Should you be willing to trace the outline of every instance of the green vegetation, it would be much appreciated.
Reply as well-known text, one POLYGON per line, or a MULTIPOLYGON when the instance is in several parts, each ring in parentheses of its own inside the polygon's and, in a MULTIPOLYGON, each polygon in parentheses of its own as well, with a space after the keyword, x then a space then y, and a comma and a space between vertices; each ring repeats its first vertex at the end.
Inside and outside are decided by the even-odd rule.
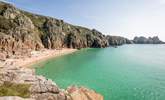
POLYGON ((10 29, 16 27, 16 23, 15 23, 11 20, 3 18, 5 17, 0 16, 0 28, 1 32, 5 32, 5 31, 10 29))
POLYGON ((4 84, 0 86, 0 96, 19 96, 25 98, 31 97, 30 96, 30 90, 29 92, 30 85, 28 84, 16 84, 8 82, 5 82, 4 84))
POLYGON ((46 21, 46 17, 32 14, 25 11, 22 11, 24 15, 25 15, 30 18, 36 28, 35 30, 36 32, 34 33, 39 33, 40 37, 41 37, 42 34, 46 34, 45 30, 44 30, 43 26, 46 21))
POLYGON ((2 13, 6 6, 7 5, 5 5, 1 3, 0 6, 0 15, 2 13))
POLYGON ((26 15, 26 16, 30 18, 35 26, 40 28, 41 27, 42 27, 46 20, 46 18, 42 16, 34 15, 25 11, 22 12, 26 15))

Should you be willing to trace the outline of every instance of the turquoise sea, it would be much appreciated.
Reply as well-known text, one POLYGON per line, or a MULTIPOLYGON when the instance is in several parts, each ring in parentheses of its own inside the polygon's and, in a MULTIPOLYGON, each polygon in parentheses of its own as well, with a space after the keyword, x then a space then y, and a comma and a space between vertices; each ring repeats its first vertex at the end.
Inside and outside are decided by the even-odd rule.
POLYGON ((104 96, 105 100, 165 100, 165 45, 124 45, 117 48, 108 47, 110 48, 92 49, 83 49, 74 53, 49 60, 35 65, 37 74, 42 75, 55 81, 61 88, 65 88, 70 85, 74 85, 83 86, 93 89, 100 93, 104 96))

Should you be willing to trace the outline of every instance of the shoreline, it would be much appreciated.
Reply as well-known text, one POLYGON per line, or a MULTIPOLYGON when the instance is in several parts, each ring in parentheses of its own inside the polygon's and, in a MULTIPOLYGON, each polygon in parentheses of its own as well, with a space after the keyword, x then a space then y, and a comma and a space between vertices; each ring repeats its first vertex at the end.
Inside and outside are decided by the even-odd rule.
MULTIPOLYGON (((28 100, 48 100, 46 99, 53 100, 100 100, 104 100, 104 97, 100 94, 93 90, 85 87, 72 86, 68 86, 68 88, 67 89, 63 89, 59 87, 58 86, 55 82, 50 79, 48 79, 45 77, 41 75, 37 75, 35 72, 35 68, 25 67, 31 65, 37 62, 39 62, 53 58, 72 53, 77 51, 77 49, 69 49, 53 50, 43 49, 45 50, 36 51, 32 51, 30 55, 26 56, 23 56, 23 59, 19 58, 15 59, 13 58, 7 59, 6 64, 5 64, 1 67, 0 65, 0 86, 3 86, 5 90, 6 91, 10 90, 12 91, 11 94, 6 93, 4 94, 0 94, 0 100, 3 99, 3 100, 6 99, 16 100, 17 99, 21 100, 25 100, 25 97, 28 100), (7 87, 6 89, 7 84, 12 84, 13 88, 11 87, 7 87), (23 91, 20 91, 22 88, 19 86, 18 85, 24 86, 23 91), (12 94, 16 92, 17 94, 12 94)), ((0 92, 4 90, 0 89, 0 92)))
POLYGON ((75 49, 72 49, 64 48, 63 49, 57 50, 48 49, 44 49, 39 51, 32 51, 30 56, 23 56, 23 58, 16 58, 18 59, 11 58, 6 60, 2 66, 10 66, 25 67, 29 67, 34 64, 44 61, 49 60, 49 59, 59 57, 65 55, 70 54, 79 50, 75 49))

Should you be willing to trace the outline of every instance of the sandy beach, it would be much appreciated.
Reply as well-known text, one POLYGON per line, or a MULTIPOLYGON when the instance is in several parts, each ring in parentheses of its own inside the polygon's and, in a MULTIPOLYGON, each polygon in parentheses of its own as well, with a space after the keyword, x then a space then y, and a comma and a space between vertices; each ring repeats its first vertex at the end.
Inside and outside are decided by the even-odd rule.
POLYGON ((26 56, 22 58, 15 59, 11 58, 13 59, 7 59, 4 63, 3 65, 1 62, 1 66, 9 66, 13 65, 11 66, 24 67, 28 67, 33 64, 43 61, 44 61, 48 59, 52 59, 51 58, 57 57, 68 54, 72 53, 78 50, 76 49, 66 49, 65 48, 58 50, 54 50, 46 49, 38 51, 32 51, 30 56, 26 56))

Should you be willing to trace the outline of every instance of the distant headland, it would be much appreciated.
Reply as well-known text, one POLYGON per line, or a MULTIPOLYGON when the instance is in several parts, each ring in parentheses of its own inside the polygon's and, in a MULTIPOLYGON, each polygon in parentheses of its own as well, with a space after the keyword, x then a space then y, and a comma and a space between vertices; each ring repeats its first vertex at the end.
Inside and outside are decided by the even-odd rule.
POLYGON ((146 38, 146 37, 141 36, 139 37, 135 37, 133 40, 134 43, 137 44, 164 44, 165 42, 161 41, 158 36, 150 37, 146 38))

